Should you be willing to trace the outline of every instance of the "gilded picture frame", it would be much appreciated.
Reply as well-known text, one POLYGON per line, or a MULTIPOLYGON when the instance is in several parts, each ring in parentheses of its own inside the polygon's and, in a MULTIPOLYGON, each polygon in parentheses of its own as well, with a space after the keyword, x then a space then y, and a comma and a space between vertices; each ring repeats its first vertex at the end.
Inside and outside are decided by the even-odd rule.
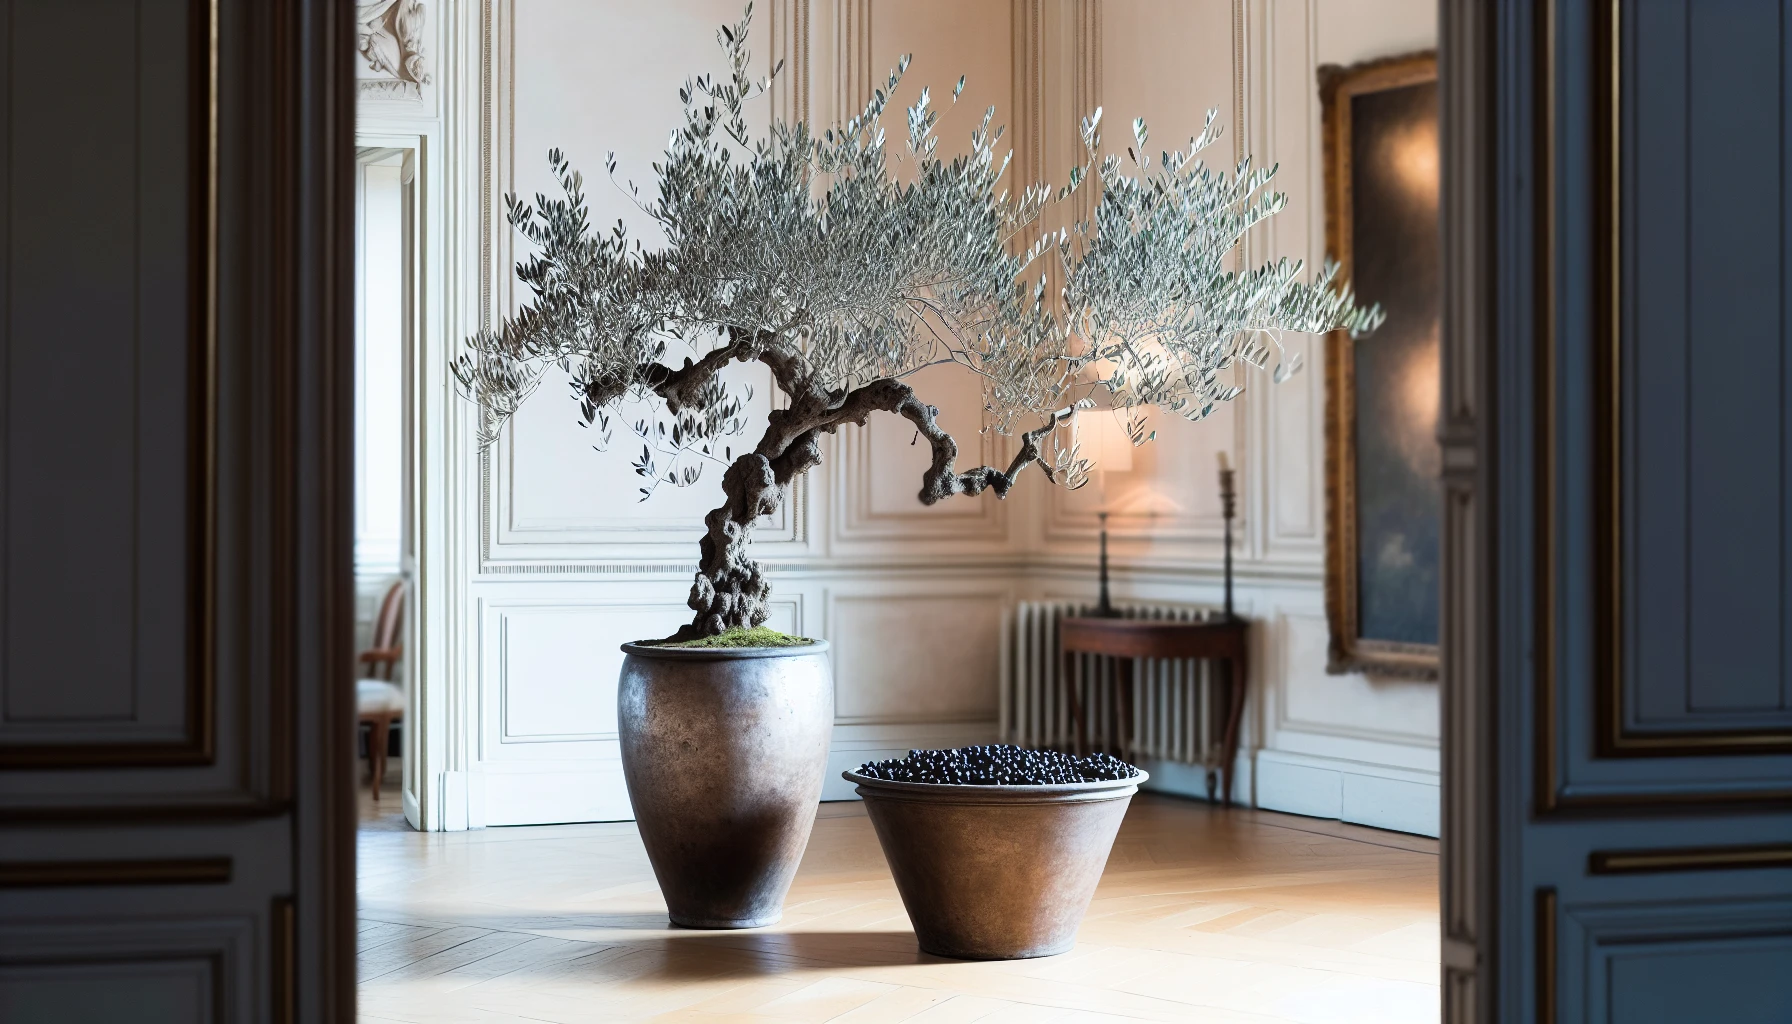
POLYGON ((1352 65, 1320 67, 1327 249, 1364 301, 1381 302, 1389 318, 1374 334, 1359 340, 1340 330, 1325 337, 1325 402, 1326 604, 1329 629, 1327 672, 1427 680, 1438 679, 1438 582, 1442 506, 1435 437, 1439 330, 1436 54, 1428 51, 1352 65))

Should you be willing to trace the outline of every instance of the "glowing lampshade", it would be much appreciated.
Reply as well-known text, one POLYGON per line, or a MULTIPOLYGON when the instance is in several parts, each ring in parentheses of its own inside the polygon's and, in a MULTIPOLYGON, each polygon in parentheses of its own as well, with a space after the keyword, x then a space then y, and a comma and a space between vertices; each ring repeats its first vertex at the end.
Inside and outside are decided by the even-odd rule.
POLYGON ((1105 409, 1093 409, 1080 414, 1076 419, 1080 443, 1086 456, 1094 461, 1094 469, 1098 472, 1130 472, 1133 468, 1133 447, 1125 429, 1125 423, 1114 413, 1105 409))

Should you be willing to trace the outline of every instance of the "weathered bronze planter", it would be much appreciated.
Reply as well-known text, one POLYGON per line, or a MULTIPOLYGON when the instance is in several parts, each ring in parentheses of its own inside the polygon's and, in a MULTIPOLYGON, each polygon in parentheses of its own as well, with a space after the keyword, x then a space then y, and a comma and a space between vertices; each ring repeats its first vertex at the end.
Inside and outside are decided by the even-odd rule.
POLYGON ((843 773, 863 798, 922 949, 935 955, 963 959, 1016 959, 1054 955, 1071 950, 1130 799, 1147 776, 1143 771, 1133 778, 1064 785, 945 785, 879 780, 850 771, 843 773))
POLYGON ((669 649, 627 643, 618 694, 619 726, 624 774, 639 829, 673 923, 691 928, 751 928, 775 923, 813 825, 826 768, 833 718, 833 691, 825 641, 810 646, 783 648, 669 649))

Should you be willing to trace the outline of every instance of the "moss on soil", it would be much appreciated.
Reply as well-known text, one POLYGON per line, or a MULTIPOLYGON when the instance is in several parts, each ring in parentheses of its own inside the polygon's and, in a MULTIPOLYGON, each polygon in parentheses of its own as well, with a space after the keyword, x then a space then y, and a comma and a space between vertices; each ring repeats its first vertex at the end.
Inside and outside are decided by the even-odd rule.
POLYGON ((735 627, 714 636, 672 643, 658 643, 653 646, 672 648, 755 648, 807 646, 817 643, 813 639, 794 636, 764 627, 735 627))

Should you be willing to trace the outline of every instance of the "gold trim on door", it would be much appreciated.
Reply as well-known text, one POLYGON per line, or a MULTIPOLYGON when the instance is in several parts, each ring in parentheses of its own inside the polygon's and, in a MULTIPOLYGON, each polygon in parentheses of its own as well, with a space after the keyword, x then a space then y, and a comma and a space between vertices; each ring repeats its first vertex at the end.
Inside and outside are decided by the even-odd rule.
POLYGON ((1555 140, 1555 36, 1556 6, 1553 0, 1544 0, 1534 9, 1534 95, 1533 176, 1535 183, 1532 254, 1534 274, 1533 417, 1533 494, 1535 525, 1533 570, 1536 575, 1534 605, 1535 738, 1535 802, 1540 810, 1553 810, 1557 800, 1558 735, 1555 694, 1555 538, 1553 512, 1555 496, 1554 372, 1555 140))
POLYGON ((1638 732, 1627 728, 1624 701, 1624 613, 1623 402, 1622 159, 1621 0, 1611 0, 1600 8, 1595 28, 1595 180, 1604 191, 1604 201, 1597 205, 1594 238, 1595 375, 1593 402, 1595 417, 1595 536, 1603 539, 1596 552, 1595 661, 1598 730, 1595 747, 1600 757, 1739 755, 1792 752, 1792 730, 1638 732))
MULTIPOLYGON (((1593 190, 1600 199, 1593 208, 1593 367, 1590 402, 1593 413, 1593 537, 1598 538, 1594 559, 1594 753, 1601 758, 1753 755, 1792 752, 1792 730, 1638 732, 1625 727, 1622 423, 1623 350, 1622 211, 1622 0, 1609 0, 1595 8, 1592 46, 1593 190)), ((1557 431, 1556 427, 1555 244, 1555 4, 1547 3, 1538 9, 1535 136, 1537 192, 1535 202, 1536 319, 1535 378, 1536 619, 1535 796, 1538 812, 1645 803, 1782 802, 1792 798, 1792 788, 1766 791, 1632 792, 1593 796, 1567 796, 1560 791, 1556 626, 1559 545, 1556 524, 1557 431)))
POLYGON ((1603 875, 1681 871, 1792 868, 1792 843, 1744 846, 1612 851, 1594 851, 1588 856, 1588 874, 1603 875))
POLYGON ((283 896, 273 900, 271 908, 270 969, 271 1020, 276 1024, 293 1024, 297 1020, 296 909, 292 898, 283 896))
POLYGON ((1558 971, 1557 894, 1555 888, 1539 888, 1535 894, 1536 953, 1534 967, 1535 972, 1536 1018, 1538 1024, 1555 1024, 1558 1019, 1557 975, 1558 971))

